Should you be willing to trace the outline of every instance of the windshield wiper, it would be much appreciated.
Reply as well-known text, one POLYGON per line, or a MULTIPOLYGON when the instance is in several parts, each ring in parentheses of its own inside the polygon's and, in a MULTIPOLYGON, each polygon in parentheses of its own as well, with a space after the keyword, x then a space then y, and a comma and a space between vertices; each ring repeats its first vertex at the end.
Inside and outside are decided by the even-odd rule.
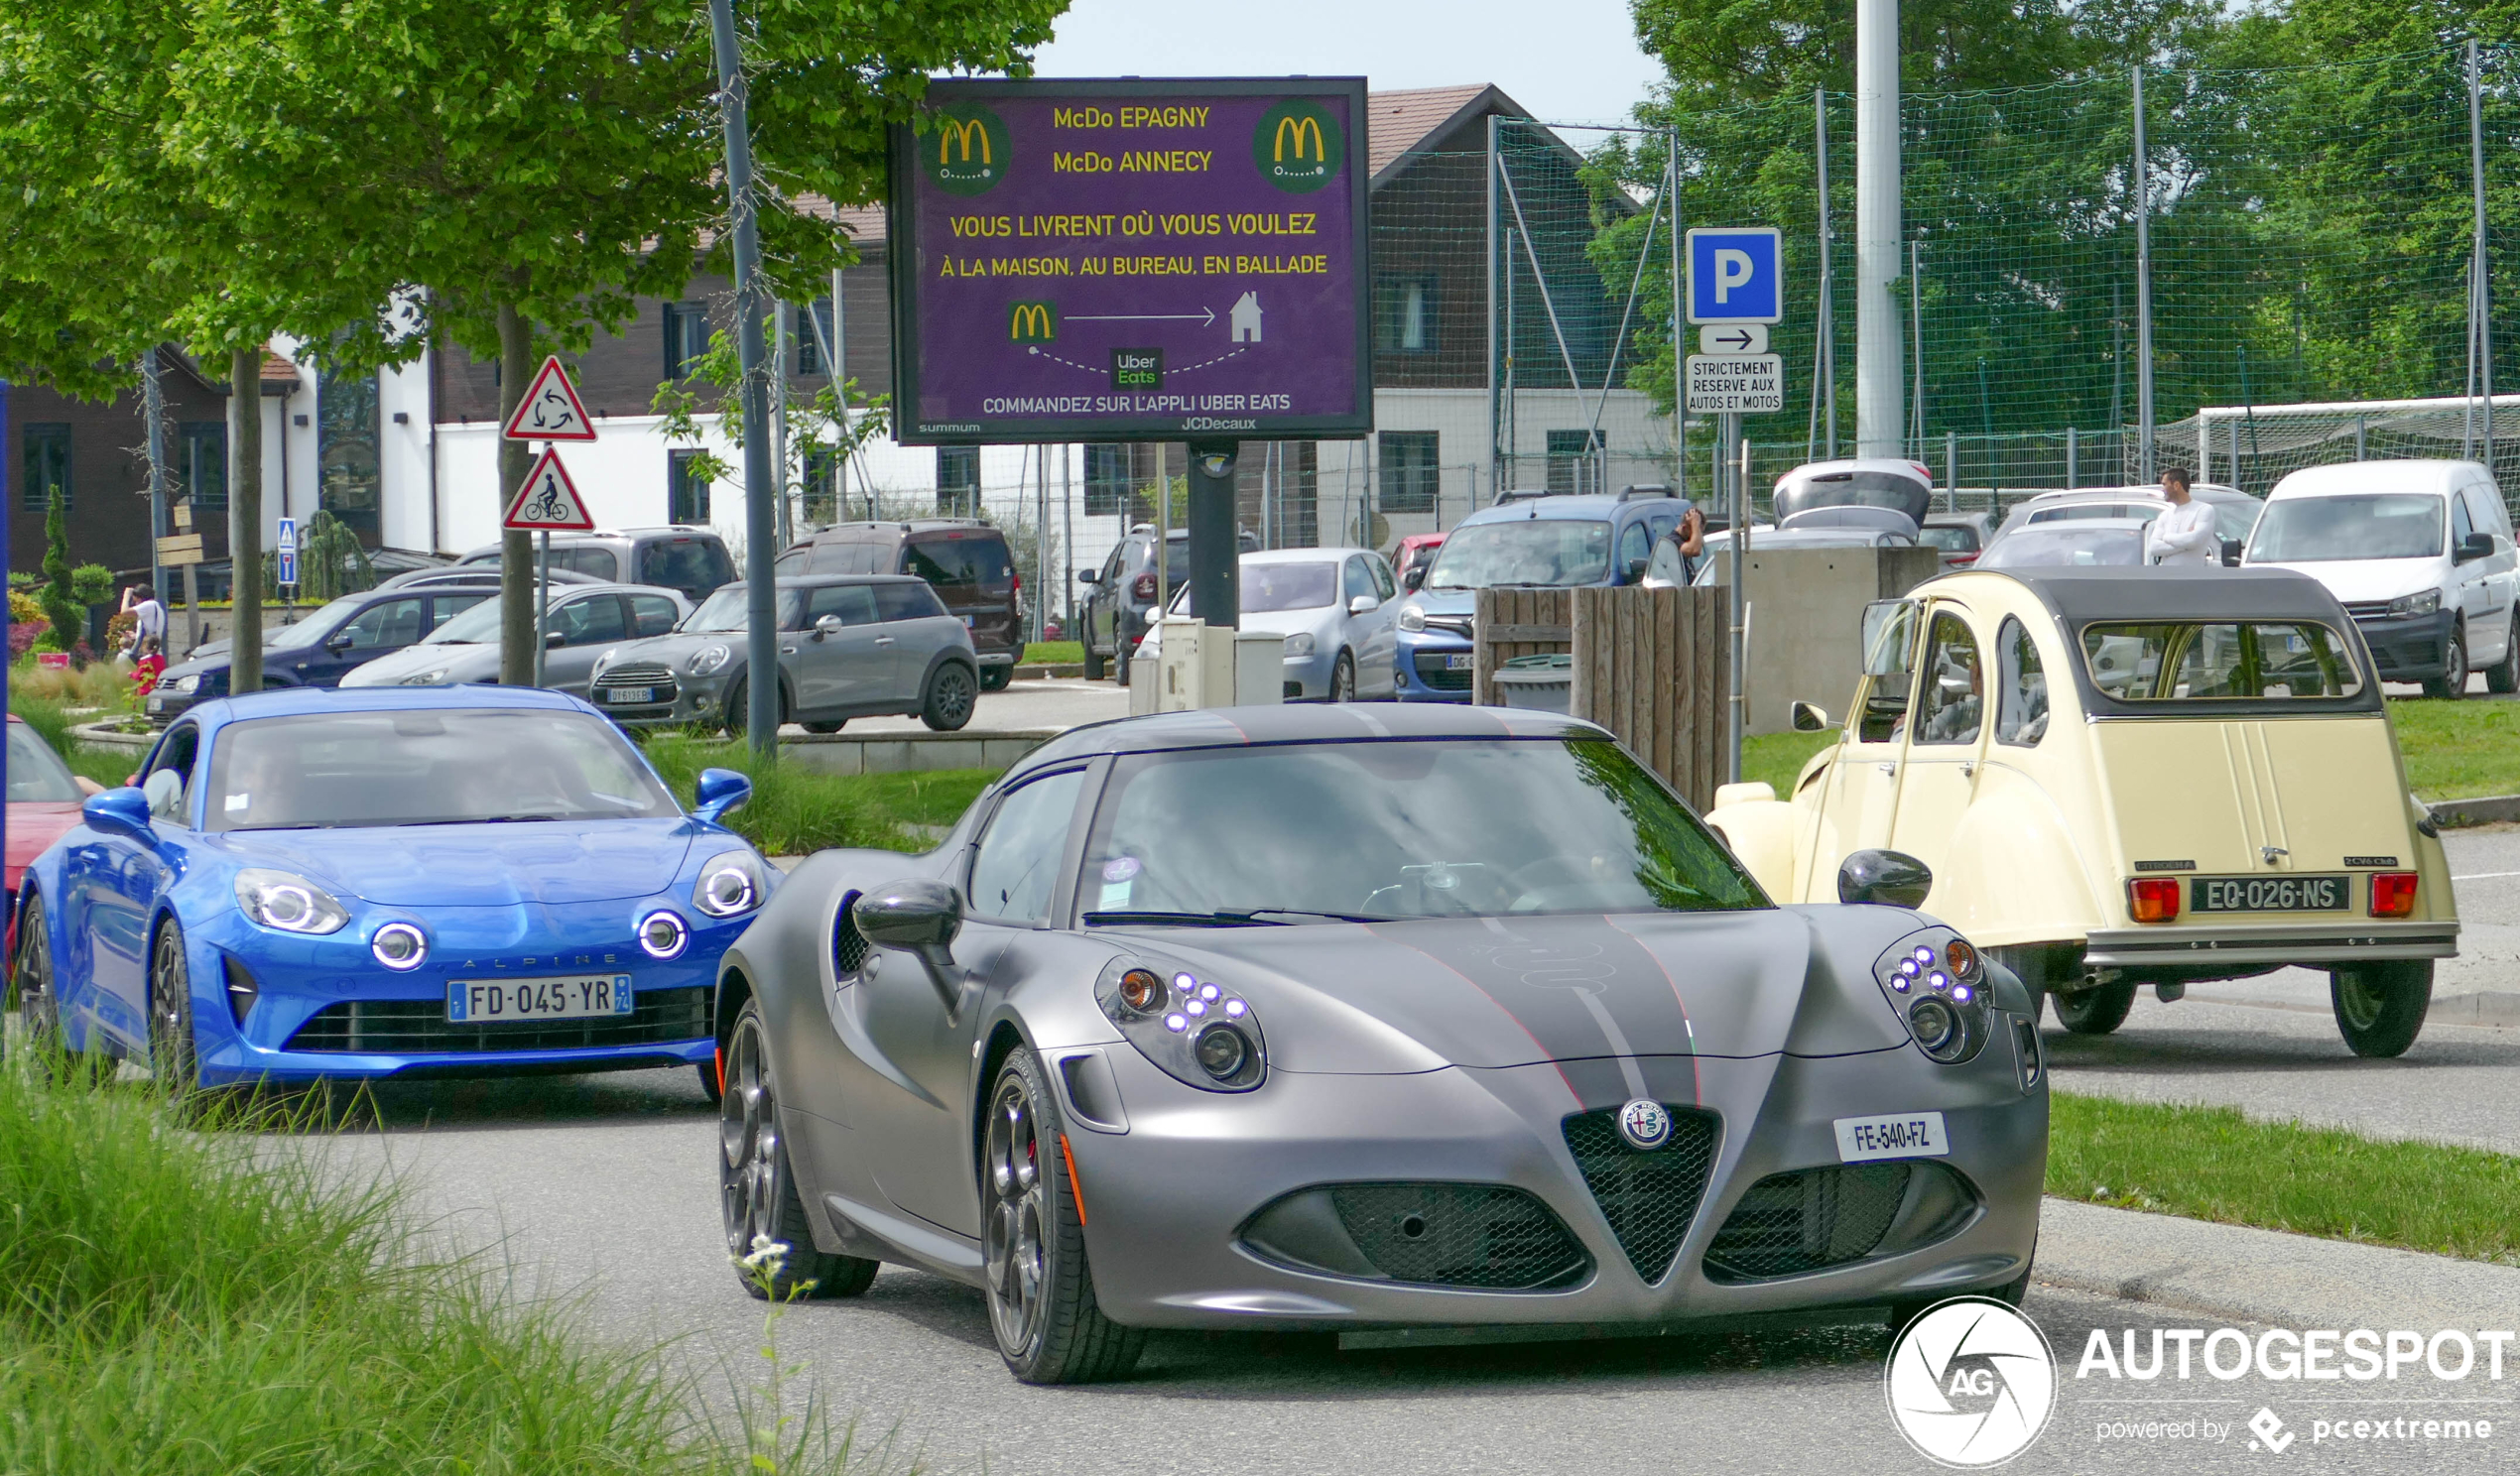
POLYGON ((1222 915, 1256 920, 1263 915, 1286 917, 1304 917, 1351 922, 1367 923, 1402 920, 1389 917, 1361 915, 1335 912, 1268 907, 1231 912, 1222 915))
POLYGON ((564 817, 555 814, 535 813, 513 814, 389 822, 398 827, 540 821, 556 821, 564 817))
POLYGON ((1222 909, 1204 913, 1164 911, 1097 911, 1084 914, 1086 925, 1176 924, 1216 926, 1289 925, 1274 920, 1299 917, 1355 922, 1374 922, 1399 920, 1340 913, 1267 907, 1241 910, 1222 909))

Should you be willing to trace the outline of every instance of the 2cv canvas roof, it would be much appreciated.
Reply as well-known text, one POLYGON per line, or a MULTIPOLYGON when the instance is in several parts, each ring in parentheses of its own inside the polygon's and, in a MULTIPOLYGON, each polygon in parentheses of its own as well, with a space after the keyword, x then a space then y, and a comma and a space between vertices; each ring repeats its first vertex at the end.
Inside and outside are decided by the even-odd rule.
POLYGON ((2323 583, 2285 568, 2138 566, 2134 567, 2035 567, 1959 570, 1928 583, 1969 585, 2000 578, 2026 587, 2054 617, 2078 658, 2069 663, 2084 712, 2097 716, 2199 717, 2243 711, 2301 714, 2383 711, 2382 692, 2353 622, 2323 583), (2079 652, 2081 630, 2097 622, 2315 621, 2334 631, 2351 654, 2360 679, 2358 691, 2347 697, 2283 699, 2278 703, 2256 698, 2184 700, 2172 706, 2157 702, 2129 703, 2098 689, 2079 652))

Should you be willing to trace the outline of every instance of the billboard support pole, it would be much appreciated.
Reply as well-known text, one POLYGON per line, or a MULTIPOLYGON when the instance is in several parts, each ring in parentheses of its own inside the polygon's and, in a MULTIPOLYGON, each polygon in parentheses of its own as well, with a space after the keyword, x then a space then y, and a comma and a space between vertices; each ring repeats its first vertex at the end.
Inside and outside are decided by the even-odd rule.
POLYGON ((1200 621, 1212 627, 1238 628, 1239 623, 1237 543, 1234 530, 1235 472, 1239 441, 1196 441, 1189 445, 1190 470, 1188 519, 1191 602, 1200 621))
POLYGON ((736 316, 743 410, 748 432, 742 450, 746 513, 747 658, 749 709, 744 720, 753 751, 763 758, 775 756, 780 699, 774 568, 776 522, 772 499, 776 489, 770 464, 769 404, 760 304, 759 246, 746 108, 747 93, 730 0, 709 0, 709 15, 722 120, 737 296, 736 316))

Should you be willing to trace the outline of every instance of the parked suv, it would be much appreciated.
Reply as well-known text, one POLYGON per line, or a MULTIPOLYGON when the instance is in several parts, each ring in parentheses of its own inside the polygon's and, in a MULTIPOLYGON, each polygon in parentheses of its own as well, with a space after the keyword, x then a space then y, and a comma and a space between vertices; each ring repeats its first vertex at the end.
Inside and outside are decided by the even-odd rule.
MULTIPOLYGON (((967 629, 943 606, 932 586, 909 576, 787 576, 775 580, 781 722, 798 721, 811 733, 836 732, 853 716, 916 714, 934 731, 958 731, 971 717, 980 678, 967 629)), ((748 714, 747 592, 743 584, 727 584, 668 635, 618 646, 599 657, 592 671, 590 701, 625 727, 695 724, 741 732, 748 714)))
POLYGON ((2520 569, 2510 519, 2491 472, 2477 462, 2446 460, 2402 460, 2324 465, 2295 471, 2276 483, 2247 543, 2243 563, 2289 567, 2318 580, 2344 606, 2368 647, 2381 679, 2422 682, 2431 697, 2463 697, 2471 671, 2482 670, 2493 693, 2520 691, 2520 611, 2514 608, 2520 569))
MULTIPOLYGON (((1157 532, 1150 523, 1133 526, 1097 569, 1077 570, 1076 578, 1089 588, 1078 616, 1086 679, 1101 679, 1108 666, 1116 680, 1126 686, 1136 651, 1149 629, 1158 595, 1154 552, 1157 532)), ((1188 579, 1190 568, 1188 529, 1168 530, 1163 580, 1166 597, 1188 579)), ((1260 552, 1259 539, 1244 531, 1237 538, 1238 555, 1260 552)))
POLYGON ((1474 513, 1451 531, 1418 588, 1403 600, 1397 616, 1398 640, 1395 689, 1402 700, 1467 702, 1471 692, 1475 590, 1498 585, 1563 587, 1643 583, 1655 545, 1678 524, 1690 505, 1665 487, 1631 487, 1616 495, 1510 492, 1495 506, 1474 513))
MULTIPOLYGON (((550 556, 553 569, 567 568, 604 582, 656 586, 674 589, 695 603, 737 576, 734 562, 719 536, 707 529, 688 525, 552 535, 550 556)), ((457 566, 500 563, 503 552, 498 544, 467 552, 457 566)))
POLYGON ((912 574, 929 582, 948 612, 960 619, 970 636, 984 691, 1005 688, 1022 650, 1021 587, 1003 532, 977 520, 933 520, 839 524, 824 529, 783 553, 776 565, 779 574, 912 574))

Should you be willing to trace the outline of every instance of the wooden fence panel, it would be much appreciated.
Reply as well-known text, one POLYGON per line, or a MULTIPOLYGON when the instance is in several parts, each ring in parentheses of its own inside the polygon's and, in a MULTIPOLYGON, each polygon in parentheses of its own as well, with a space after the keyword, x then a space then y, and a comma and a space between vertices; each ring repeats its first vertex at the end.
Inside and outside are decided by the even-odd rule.
POLYGON ((1488 706, 1499 703, 1492 677, 1504 661, 1523 655, 1566 652, 1572 655, 1570 712, 1607 728, 1701 811, 1711 805, 1714 789, 1724 781, 1728 689, 1727 591, 1717 588, 1581 587, 1570 590, 1495 589, 1477 592, 1473 699, 1488 706))
POLYGON ((1570 649, 1572 636, 1568 589, 1481 589, 1475 595, 1474 664, 1472 685, 1472 702, 1481 705, 1500 705, 1491 677, 1504 661, 1527 655, 1564 653, 1570 649))

